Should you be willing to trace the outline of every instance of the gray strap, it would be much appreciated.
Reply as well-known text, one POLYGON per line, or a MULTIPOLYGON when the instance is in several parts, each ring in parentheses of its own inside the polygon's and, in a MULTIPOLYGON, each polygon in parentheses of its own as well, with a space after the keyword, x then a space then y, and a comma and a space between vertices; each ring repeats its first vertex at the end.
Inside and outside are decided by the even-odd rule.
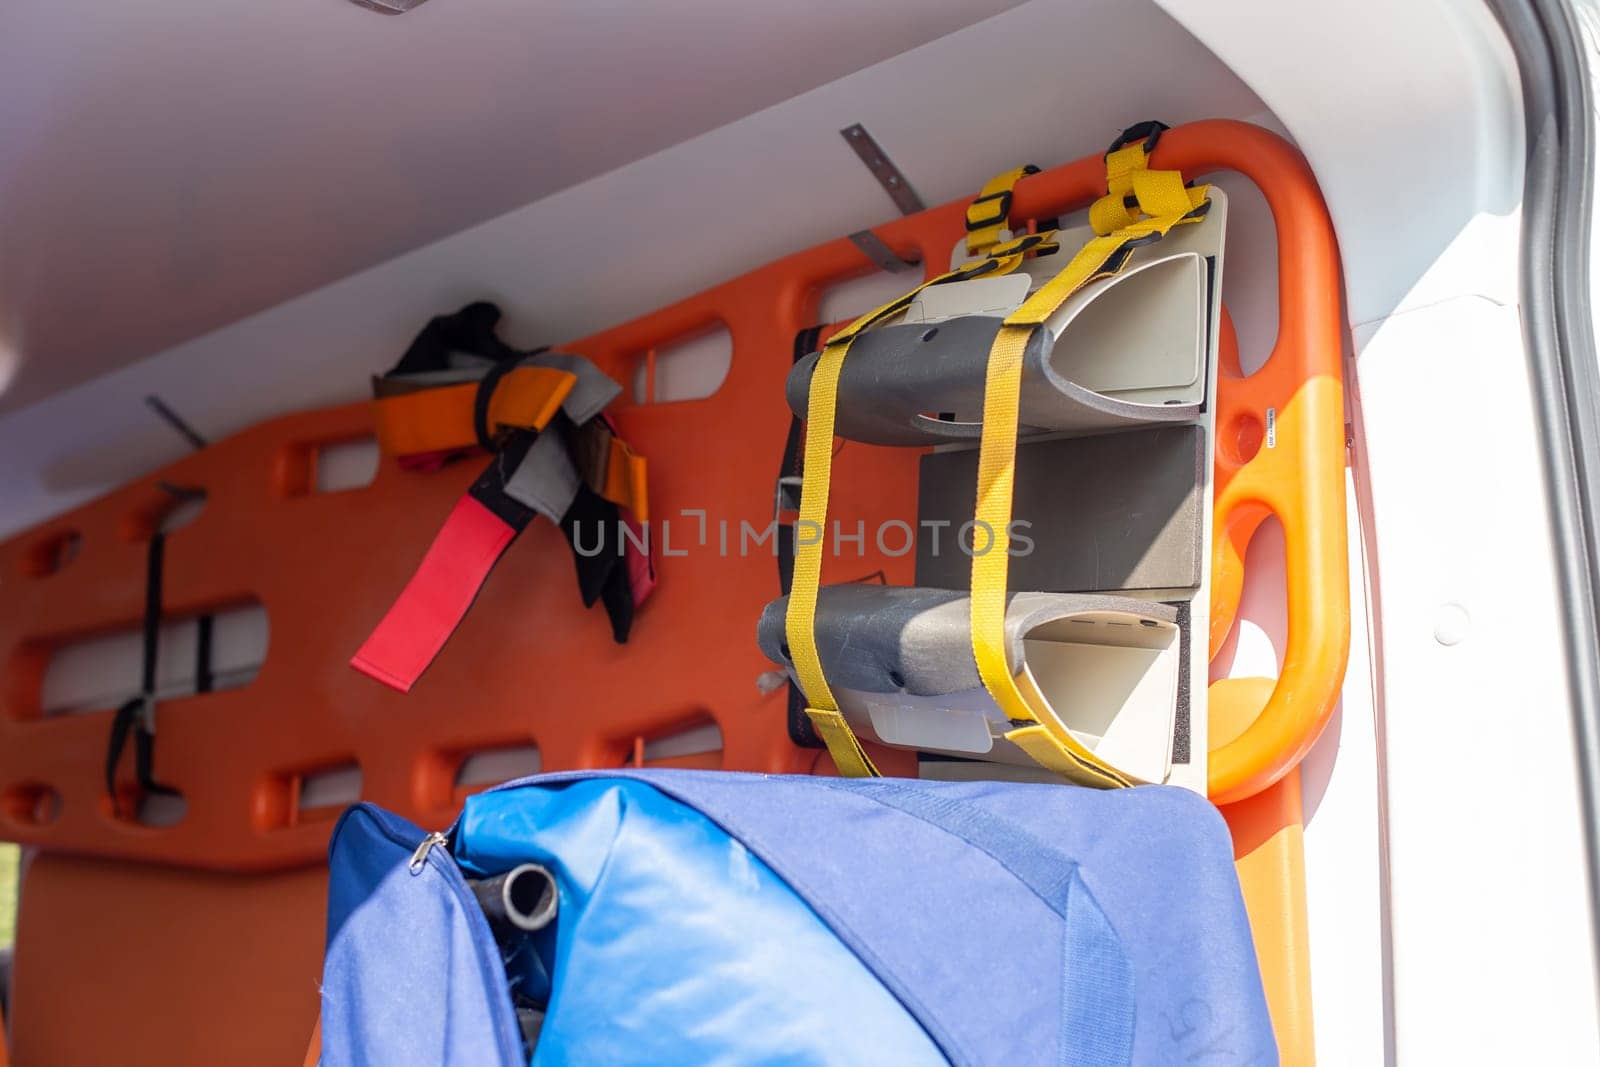
POLYGON ((563 411, 574 424, 581 426, 596 416, 621 393, 622 387, 584 357, 559 352, 542 352, 523 359, 525 365, 545 367, 575 374, 577 381, 563 403, 563 411))
POLYGON ((561 433, 552 428, 539 435, 506 484, 504 491, 508 496, 557 524, 570 507, 580 488, 581 478, 569 455, 561 433))

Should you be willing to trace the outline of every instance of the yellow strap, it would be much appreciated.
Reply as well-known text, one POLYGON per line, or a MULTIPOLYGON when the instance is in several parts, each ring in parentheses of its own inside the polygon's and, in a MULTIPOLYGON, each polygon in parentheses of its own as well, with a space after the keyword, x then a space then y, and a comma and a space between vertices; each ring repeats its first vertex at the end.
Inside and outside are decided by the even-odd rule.
POLYGON ((1047 235, 1029 235, 996 247, 1000 253, 939 276, 863 316, 832 337, 818 358, 809 388, 800 505, 795 529, 796 557, 786 616, 786 638, 797 681, 807 700, 807 712, 841 774, 853 777, 881 776, 839 710, 823 670, 816 644, 814 622, 826 528, 838 379, 851 342, 860 332, 905 310, 919 292, 932 285, 1015 271, 1027 250, 1048 248, 1047 235))
POLYGON ((1005 736, 1043 766, 1088 785, 1113 786, 1134 785, 1135 780, 1094 755, 1066 730, 1055 727, 1053 717, 1040 715, 1044 700, 1030 684, 1025 693, 1006 657, 1005 622, 1012 500, 1023 358, 1030 338, 1073 293, 1092 281, 1120 272, 1135 246, 1159 239, 1173 227, 1203 217, 1207 188, 1187 189, 1176 172, 1151 173, 1140 167, 1128 167, 1124 175, 1142 211, 1158 207, 1163 213, 1125 225, 1089 241, 1059 274, 1049 280, 1005 320, 992 346, 987 366, 974 523, 992 533, 989 551, 973 555, 971 578, 971 625, 974 656, 986 689, 1015 727, 1005 736))
POLYGON ((811 707, 807 707, 806 712, 820 737, 824 742, 840 774, 847 777, 883 777, 869 757, 857 736, 840 711, 811 707))
POLYGON ((1105 159, 1108 194, 1120 197, 1127 195, 1132 191, 1131 181, 1135 174, 1148 169, 1148 155, 1142 142, 1134 141, 1107 154, 1105 159))
POLYGON ((1134 174, 1132 181, 1132 188, 1140 210, 1146 215, 1156 218, 1182 217, 1205 202, 1205 188, 1195 189, 1186 187, 1181 174, 1176 171, 1153 171, 1145 170, 1134 174))
POLYGON ((966 210, 966 248, 969 256, 980 256, 999 243, 1001 233, 1007 229, 1014 187, 1022 177, 1039 172, 1038 168, 1030 164, 1008 170, 990 179, 966 210))
POLYGON ((1107 194, 1094 202, 1090 207, 1089 220, 1096 233, 1104 235, 1136 222, 1138 216, 1130 210, 1126 202, 1133 194, 1135 175, 1147 171, 1147 154, 1142 143, 1136 142, 1109 153, 1106 158, 1107 180, 1107 194))

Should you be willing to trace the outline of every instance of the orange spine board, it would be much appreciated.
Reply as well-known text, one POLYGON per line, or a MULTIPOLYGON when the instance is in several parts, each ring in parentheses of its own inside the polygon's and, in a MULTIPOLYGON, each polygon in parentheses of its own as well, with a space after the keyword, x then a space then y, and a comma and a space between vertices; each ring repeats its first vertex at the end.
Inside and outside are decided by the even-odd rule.
MULTIPOLYGON (((410 696, 395 694, 346 668, 347 657, 387 607, 473 472, 470 463, 434 473, 405 473, 386 463, 369 488, 326 495, 313 491, 317 448, 372 433, 369 404, 304 413, 261 424, 0 545, 7 608, 0 619, 0 785, 5 834, 46 848, 226 869, 266 869, 316 861, 325 846, 327 825, 297 811, 302 776, 355 760, 363 771, 363 795, 427 826, 446 823, 460 800, 454 773, 469 752, 537 742, 545 769, 622 766, 637 742, 709 718, 722 729, 723 753, 705 761, 728 769, 803 771, 816 759, 786 739, 782 693, 760 694, 754 681, 770 667, 754 647, 754 619, 778 589, 770 542, 739 554, 739 520, 765 531, 788 417, 782 396, 794 334, 814 319, 821 289, 875 268, 843 237, 784 258, 655 313, 566 346, 625 382, 648 351, 725 324, 735 357, 721 389, 705 399, 617 407, 619 430, 651 464, 652 514, 673 523, 658 587, 627 646, 612 645, 604 618, 578 603, 568 548, 558 530, 538 521, 506 555, 456 635, 410 696), (117 818, 102 793, 108 713, 40 717, 38 688, 51 649, 64 642, 137 624, 142 611, 145 541, 165 504, 157 480, 206 488, 207 510, 167 542, 166 613, 187 616, 256 597, 267 609, 272 634, 264 667, 249 687, 163 701, 159 711, 156 775, 185 791, 189 813, 178 825, 155 829, 117 818), (57 573, 34 577, 42 551, 68 530, 82 537, 80 555, 57 573), (35 820, 29 801, 43 788, 62 798, 54 821, 35 820), (729 554, 719 552, 719 519, 729 522, 729 554), (695 512, 704 509, 710 526, 702 547, 695 512)), ((1214 616, 1223 634, 1237 604, 1244 543, 1268 510, 1279 515, 1287 532, 1290 633, 1282 678, 1256 721, 1212 755, 1212 796, 1237 801, 1281 778, 1317 738, 1337 698, 1348 640, 1343 507, 1338 264, 1330 225, 1307 165, 1294 149, 1259 127, 1218 119, 1164 134, 1151 165, 1197 174, 1237 169, 1262 187, 1279 236, 1280 338, 1265 367, 1248 378, 1225 376, 1220 389, 1214 616), (1276 444, 1247 457, 1227 451, 1227 434, 1273 408, 1276 444)), ((916 516, 916 452, 850 444, 837 462, 833 512, 847 528, 916 516)), ((1086 204, 1099 192, 1104 169, 1097 155, 1025 179, 1016 187, 1012 219, 1052 217, 1086 204)), ((874 232, 900 256, 919 257, 932 274, 963 231, 964 201, 885 223, 874 232)), ((830 559, 826 580, 846 582, 881 570, 890 584, 910 583, 911 558, 881 555, 869 534, 861 553, 830 559)), ((873 750, 890 773, 915 773, 911 755, 873 750)))

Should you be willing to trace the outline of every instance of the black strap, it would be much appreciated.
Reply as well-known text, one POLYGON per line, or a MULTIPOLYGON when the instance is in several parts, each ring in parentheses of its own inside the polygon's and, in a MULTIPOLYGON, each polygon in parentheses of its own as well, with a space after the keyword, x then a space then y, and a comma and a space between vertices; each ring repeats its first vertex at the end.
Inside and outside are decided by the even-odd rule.
POLYGON ((152 697, 155 692, 164 579, 165 534, 158 530, 152 535, 147 554, 147 567, 144 614, 142 628, 142 658, 141 691, 146 698, 152 697))
MULTIPOLYGON (((791 416, 780 467, 777 499, 781 510, 798 510, 800 501, 798 478, 803 475, 803 447, 804 433, 802 420, 791 412, 791 416)), ((797 364, 807 355, 816 350, 821 334, 822 326, 812 326, 797 332, 792 351, 792 365, 797 364)), ((792 560, 789 571, 792 576, 792 560)), ((784 589, 786 594, 788 588, 786 583, 784 589)))
POLYGON ((467 305, 451 315, 437 316, 429 321, 388 374, 400 375, 449 369, 451 352, 462 352, 489 357, 499 362, 513 359, 519 355, 497 337, 496 327, 501 317, 501 310, 491 302, 479 301, 467 305))
POLYGON ((106 790, 115 814, 121 815, 116 787, 116 770, 122 752, 126 745, 129 732, 133 727, 143 709, 144 699, 141 695, 126 702, 115 713, 110 732, 105 770, 106 790))
POLYGON ((516 350, 498 337, 496 330, 503 313, 494 303, 479 301, 465 306, 453 314, 434 317, 414 339, 400 359, 385 375, 403 375, 450 369, 452 353, 463 353, 485 357, 500 363, 515 363, 525 356, 548 350, 545 345, 525 352, 516 350))
POLYGON ((141 694, 123 704, 114 716, 109 740, 106 767, 106 787, 114 810, 120 815, 116 785, 116 770, 131 730, 135 737, 135 770, 137 783, 143 793, 179 796, 179 791, 155 780, 153 773, 153 723, 162 605, 165 535, 159 530, 152 535, 148 548, 145 599, 142 635, 141 694))
POLYGON ((634 609, 632 586, 625 557, 626 546, 622 539, 620 510, 617 505, 593 492, 585 482, 580 484, 572 503, 559 524, 571 547, 581 596, 586 608, 600 600, 608 615, 616 644, 626 643, 631 627, 634 609))
MULTIPOLYGON (((803 452, 804 428, 802 420, 792 412, 775 491, 775 512, 797 511, 800 503, 800 480, 803 476, 803 452)), ((826 747, 806 712, 806 700, 798 685, 791 678, 787 686, 786 724, 789 737, 796 746, 819 749, 826 747)), ((796 530, 794 524, 779 522, 775 533, 780 590, 785 597, 791 592, 796 553, 796 530)), ((792 364, 796 364, 818 347, 822 326, 812 326, 797 332, 792 351, 792 364)))
POLYGON ((617 522, 619 517, 617 506, 596 494, 585 484, 580 484, 571 504, 561 520, 560 526, 572 548, 581 597, 585 607, 591 607, 600 599, 612 571, 623 565, 621 544, 618 538, 617 522))
POLYGON ((535 510, 507 495, 505 488, 539 435, 539 431, 531 429, 518 429, 505 435, 486 466, 468 489, 468 494, 512 528, 519 535, 536 515, 535 510))
POLYGON ((198 617, 197 628, 195 688, 197 693, 211 692, 214 688, 214 679, 212 659, 214 616, 209 614, 198 617))
POLYGON ((1147 120, 1129 127, 1122 131, 1106 150, 1106 156, 1138 140, 1144 140, 1144 150, 1147 155, 1154 150, 1162 134, 1171 128, 1157 120, 1147 120))
POLYGON ((630 633, 635 607, 631 580, 625 561, 611 570, 601 594, 601 599, 611 624, 614 643, 626 644, 630 633))
POLYGON ((488 421, 489 409, 494 391, 503 377, 518 366, 518 360, 510 359, 497 363, 490 367, 480 380, 474 395, 474 430, 479 446, 490 452, 498 451, 500 442, 488 421))

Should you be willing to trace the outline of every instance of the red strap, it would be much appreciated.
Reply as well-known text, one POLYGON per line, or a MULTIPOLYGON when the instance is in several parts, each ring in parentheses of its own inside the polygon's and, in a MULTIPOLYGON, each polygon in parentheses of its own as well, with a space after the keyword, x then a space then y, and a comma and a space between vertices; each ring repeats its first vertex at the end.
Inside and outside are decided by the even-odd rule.
POLYGON ((519 532, 468 493, 460 498, 424 556, 422 562, 384 618, 350 661, 352 667, 402 692, 408 692, 457 627, 502 552, 519 532))
POLYGON ((633 536, 624 540, 624 549, 635 609, 643 604, 655 587, 657 580, 651 557, 647 552, 641 550, 640 545, 648 546, 648 532, 633 515, 623 511, 622 516, 633 536))

